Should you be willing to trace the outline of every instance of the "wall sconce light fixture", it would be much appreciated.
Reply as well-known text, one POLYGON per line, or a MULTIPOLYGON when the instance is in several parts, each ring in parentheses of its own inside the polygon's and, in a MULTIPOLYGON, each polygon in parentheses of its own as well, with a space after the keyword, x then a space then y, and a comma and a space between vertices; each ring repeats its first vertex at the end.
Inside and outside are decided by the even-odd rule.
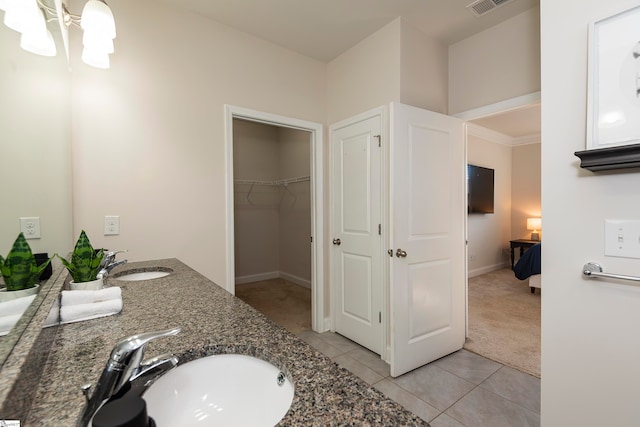
POLYGON ((531 240, 534 241, 538 241, 540 240, 538 230, 542 229, 541 228, 541 218, 527 218, 527 229, 530 230, 534 230, 531 234, 531 240))
POLYGON ((47 22, 57 20, 60 28, 66 55, 69 60, 68 35, 69 26, 73 25, 83 30, 83 45, 82 60, 88 65, 99 68, 110 68, 109 55, 114 52, 113 40, 116 36, 115 22, 111 10, 103 0, 88 0, 85 4, 81 15, 71 14, 62 0, 53 0, 53 7, 45 2, 51 0, 0 0, 0 9, 4 11, 4 22, 6 26, 21 33, 21 48, 33 53, 46 56, 56 56, 56 47, 51 33, 47 27, 47 22))

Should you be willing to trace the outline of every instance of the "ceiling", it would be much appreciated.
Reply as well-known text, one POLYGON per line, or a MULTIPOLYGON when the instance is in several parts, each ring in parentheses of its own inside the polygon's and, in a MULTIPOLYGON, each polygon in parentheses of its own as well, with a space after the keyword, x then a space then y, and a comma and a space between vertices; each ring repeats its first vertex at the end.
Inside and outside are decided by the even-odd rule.
POLYGON ((516 140, 525 140, 529 138, 539 136, 541 132, 541 115, 540 102, 533 105, 516 109, 502 113, 478 119, 471 120, 471 123, 499 132, 516 140))
MULTIPOLYGON (((255 36, 322 62, 329 62, 398 17, 418 28, 427 35, 448 45, 458 42, 540 4, 538 0, 512 0, 477 18, 467 7, 474 0, 155 0, 205 16, 220 23, 255 36)), ((473 121, 478 124, 514 138, 540 134, 540 105, 473 121)))
POLYGON ((216 21, 323 62, 329 62, 350 48, 398 17, 402 18, 428 35, 449 45, 475 34, 538 5, 540 0, 512 0, 478 18, 466 7, 474 0, 156 0, 208 17, 216 21))

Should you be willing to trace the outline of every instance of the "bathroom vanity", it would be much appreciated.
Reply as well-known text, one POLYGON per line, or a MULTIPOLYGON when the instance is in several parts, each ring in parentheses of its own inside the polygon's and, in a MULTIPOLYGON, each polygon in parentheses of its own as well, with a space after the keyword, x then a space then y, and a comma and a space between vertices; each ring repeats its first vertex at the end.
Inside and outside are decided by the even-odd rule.
MULTIPOLYGON (((155 340, 148 345, 145 358, 171 352, 180 359, 180 364, 211 354, 234 353, 256 355, 279 367, 293 383, 295 392, 291 407, 278 425, 289 426, 344 425, 424 426, 428 424, 333 362, 304 342, 178 260, 168 259, 127 264, 116 269, 107 280, 108 286, 121 286, 124 309, 117 315, 42 329, 41 334, 53 336, 46 339, 40 338, 39 346, 51 345, 42 371, 32 375, 39 380, 32 385, 18 374, 30 360, 46 349, 21 349, 16 345, 18 362, 10 357, 3 368, 0 386, 12 392, 0 395, 0 408, 26 412, 21 426, 74 426, 82 410, 85 399, 80 389, 82 385, 96 382, 104 367, 114 344, 124 337, 141 333, 178 327, 182 329, 178 335, 155 340), (117 279, 117 273, 134 269, 141 271, 158 268, 173 270, 168 276, 155 279, 125 282, 117 279), (6 398, 20 401, 7 404, 6 398)), ((43 321, 45 313, 34 317, 34 322, 43 321)), ((53 303, 56 296, 52 295, 42 305, 53 303)), ((58 285, 67 279, 61 274, 58 285)))

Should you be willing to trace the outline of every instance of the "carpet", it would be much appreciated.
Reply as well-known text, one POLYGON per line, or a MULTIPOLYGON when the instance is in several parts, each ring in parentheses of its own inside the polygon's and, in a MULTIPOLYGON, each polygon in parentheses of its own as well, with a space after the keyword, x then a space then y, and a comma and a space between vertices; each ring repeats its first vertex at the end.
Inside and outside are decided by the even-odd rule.
POLYGON ((540 378, 541 340, 541 290, 537 289, 535 294, 531 293, 527 281, 521 281, 516 278, 511 270, 506 268, 468 279, 468 304, 469 326, 468 335, 464 348, 505 365, 540 378))
POLYGON ((298 334, 311 328, 311 290, 307 288, 288 282, 283 279, 273 279, 268 280, 236 285, 235 290, 236 296, 275 322, 294 334, 298 334))

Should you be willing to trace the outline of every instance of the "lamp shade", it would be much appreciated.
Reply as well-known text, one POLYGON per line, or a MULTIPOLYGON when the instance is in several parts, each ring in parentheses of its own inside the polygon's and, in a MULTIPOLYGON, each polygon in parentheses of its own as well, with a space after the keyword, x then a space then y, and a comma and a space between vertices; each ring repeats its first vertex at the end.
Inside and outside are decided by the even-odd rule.
POLYGON ((84 63, 93 67, 97 68, 106 69, 110 68, 109 54, 105 52, 89 49, 91 48, 84 47, 82 53, 82 59, 84 63))
POLYGON ((4 17, 4 24, 8 27, 20 33, 37 30, 42 27, 46 26, 43 16, 37 4, 36 0, 23 0, 19 1, 15 0, 11 0, 5 4, 6 9, 4 17))
POLYGON ((89 30, 94 31, 99 31, 105 38, 114 39, 116 36, 116 31, 114 17, 109 7, 103 1, 97 0, 88 0, 83 9, 81 17, 81 28, 85 31, 89 30))
POLYGON ((50 31, 45 29, 45 33, 37 32, 28 32, 22 33, 20 44, 21 48, 32 53, 44 56, 56 56, 56 46, 52 35, 50 31))
POLYGON ((527 229, 530 230, 540 230, 541 228, 541 218, 527 218, 527 229))

